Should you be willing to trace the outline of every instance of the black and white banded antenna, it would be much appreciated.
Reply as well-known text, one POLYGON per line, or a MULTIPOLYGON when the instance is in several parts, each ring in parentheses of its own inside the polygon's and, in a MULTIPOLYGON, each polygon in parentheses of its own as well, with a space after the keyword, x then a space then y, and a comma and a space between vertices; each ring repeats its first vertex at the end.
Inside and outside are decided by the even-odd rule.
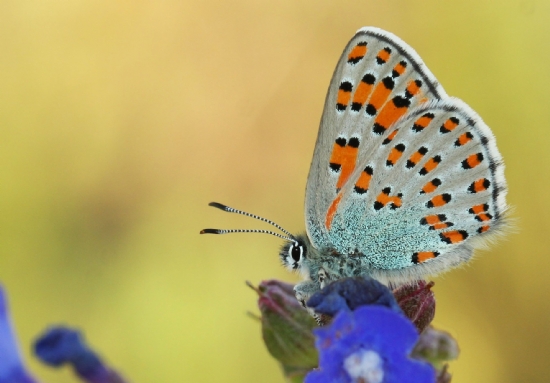
POLYGON ((267 223, 275 227, 287 235, 286 236, 276 232, 268 230, 258 229, 204 229, 200 231, 200 234, 217 234, 240 233, 260 233, 269 234, 292 242, 296 242, 296 240, 292 234, 273 221, 264 218, 257 215, 229 207, 220 203, 212 202, 208 205, 217 208, 226 212, 239 214, 254 218, 267 223))

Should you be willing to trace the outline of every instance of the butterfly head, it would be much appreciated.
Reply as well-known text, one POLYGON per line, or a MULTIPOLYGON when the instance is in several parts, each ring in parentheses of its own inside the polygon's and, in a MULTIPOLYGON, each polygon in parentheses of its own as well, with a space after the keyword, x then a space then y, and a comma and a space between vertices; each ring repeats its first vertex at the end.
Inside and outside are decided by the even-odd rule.
POLYGON ((299 235, 288 241, 282 246, 279 254, 283 265, 290 270, 305 271, 307 262, 308 252, 310 248, 310 244, 309 240, 306 235, 299 235))

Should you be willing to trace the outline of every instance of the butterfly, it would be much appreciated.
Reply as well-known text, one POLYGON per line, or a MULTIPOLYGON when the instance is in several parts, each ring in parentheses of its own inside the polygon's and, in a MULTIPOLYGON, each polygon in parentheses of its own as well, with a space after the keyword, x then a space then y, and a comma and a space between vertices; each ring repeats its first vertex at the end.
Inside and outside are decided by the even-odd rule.
POLYGON ((303 304, 314 293, 332 281, 347 277, 369 276, 393 287, 443 272, 467 262, 472 256, 473 250, 504 227, 507 189, 504 174, 504 165, 491 130, 469 106, 457 98, 448 96, 414 49, 393 34, 375 27, 365 27, 358 30, 341 55, 329 86, 306 187, 305 210, 306 234, 294 235, 267 219, 217 203, 209 204, 223 210, 256 218, 272 224, 285 234, 264 230, 234 230, 204 229, 201 233, 259 232, 273 234, 286 240, 279 253, 283 265, 302 274, 305 280, 295 287, 296 296, 303 304))

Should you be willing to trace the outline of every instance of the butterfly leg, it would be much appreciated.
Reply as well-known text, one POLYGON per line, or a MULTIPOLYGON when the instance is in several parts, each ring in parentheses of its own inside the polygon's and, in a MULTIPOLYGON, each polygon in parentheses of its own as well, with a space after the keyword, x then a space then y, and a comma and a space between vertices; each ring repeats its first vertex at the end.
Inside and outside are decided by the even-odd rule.
POLYGON ((295 293, 297 300, 301 303, 303 307, 307 308, 306 303, 309 298, 316 292, 320 290, 319 282, 308 280, 310 281, 305 281, 297 284, 294 288, 295 293))

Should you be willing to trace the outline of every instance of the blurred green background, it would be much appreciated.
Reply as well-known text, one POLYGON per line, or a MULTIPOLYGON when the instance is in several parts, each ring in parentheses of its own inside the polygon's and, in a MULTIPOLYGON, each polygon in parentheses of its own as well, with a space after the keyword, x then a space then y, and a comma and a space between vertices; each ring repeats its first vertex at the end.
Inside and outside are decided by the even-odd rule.
POLYGON ((256 310, 256 296, 243 282, 273 278, 298 281, 279 266, 277 238, 257 235, 199 236, 200 228, 263 228, 261 223, 208 208, 209 201, 218 201, 271 218, 293 232, 304 230, 303 201, 306 178, 330 76, 345 45, 358 28, 371 24, 393 32, 414 47, 449 93, 468 102, 493 130, 504 158, 516 229, 466 267, 435 278, 438 307, 435 324, 457 336, 463 353, 451 366, 455 382, 549 382, 547 359, 550 342, 549 221, 550 108, 543 104, 550 90, 550 4, 547 0, 467 1, 414 0, 364 1, 115 1, 3 0, 0 7, 0 279, 8 290, 14 319, 25 357, 33 371, 45 382, 75 382, 70 370, 56 371, 42 366, 31 356, 30 343, 47 324, 64 323, 84 328, 90 343, 134 382, 282 382, 282 375, 262 344, 258 325, 244 314, 256 310))

